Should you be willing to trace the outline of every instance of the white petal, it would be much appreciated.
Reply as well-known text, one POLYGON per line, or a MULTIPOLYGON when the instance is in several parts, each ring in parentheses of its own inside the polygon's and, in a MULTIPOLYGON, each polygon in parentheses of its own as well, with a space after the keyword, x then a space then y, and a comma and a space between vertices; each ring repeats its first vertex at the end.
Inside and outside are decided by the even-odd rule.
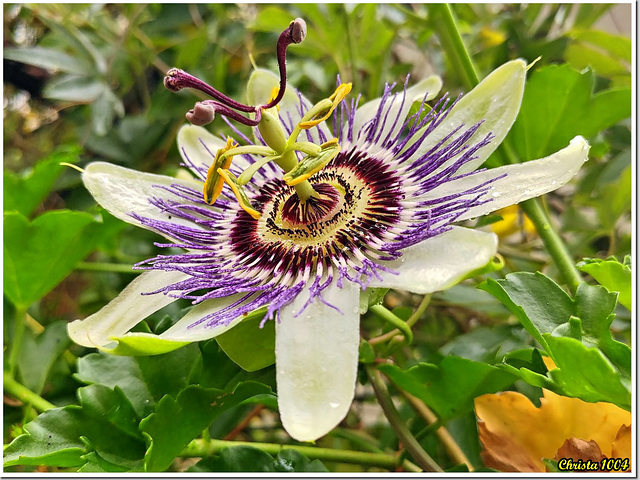
POLYGON ((331 304, 339 308, 341 313, 317 300, 307 307, 299 316, 295 317, 309 298, 306 292, 301 293, 293 302, 281 310, 281 320, 276 325, 276 373, 279 410, 283 426, 292 437, 300 441, 312 441, 328 433, 346 416, 354 396, 357 368, 359 340, 359 285, 345 281, 342 290, 333 284, 323 291, 323 297, 331 304))
POLYGON ((496 234, 454 226, 451 230, 403 250, 403 255, 400 259, 384 263, 384 266, 398 273, 397 275, 387 272, 381 273, 382 281, 374 280, 369 286, 401 289, 420 294, 430 293, 447 289, 461 281, 469 273, 484 266, 491 261, 497 250, 498 240, 496 234))
POLYGON ((184 280, 188 276, 180 272, 148 271, 135 278, 119 295, 99 311, 83 320, 77 320, 68 324, 68 332, 71 339, 78 344, 90 347, 101 347, 111 342, 111 338, 120 336, 128 332, 131 328, 151 314, 175 301, 175 299, 160 293, 149 295, 142 295, 162 288, 170 284, 184 280))
MULTIPOLYGON (((167 186, 176 184, 188 187, 197 191, 202 190, 202 183, 174 178, 166 176, 140 172, 104 162, 96 162, 88 164, 81 176, 86 187, 99 204, 116 217, 128 223, 140 226, 139 222, 131 217, 131 213, 136 213, 142 217, 165 221, 169 220, 169 215, 150 203, 149 199, 153 197, 176 199, 174 195, 161 188, 157 188, 156 185, 167 186)), ((183 219, 172 217, 171 222, 196 227, 193 223, 183 219)))
POLYGON ((207 300, 199 304, 194 307, 174 325, 160 335, 161 339, 176 341, 183 341, 194 342, 209 339, 221 334, 230 329, 245 318, 242 315, 228 323, 230 324, 213 327, 206 327, 206 322, 189 328, 193 324, 202 318, 208 315, 221 310, 241 299, 246 294, 237 294, 222 298, 207 300))
MULTIPOLYGON (((424 99, 425 93, 429 92, 425 101, 429 101, 436 97, 442 86, 442 81, 439 76, 432 75, 421 81, 407 90, 405 98, 401 89, 395 96, 391 96, 385 104, 382 118, 387 118, 387 122, 382 130, 381 139, 385 139, 388 136, 394 136, 399 132, 413 103, 424 99), (399 117, 397 122, 395 122, 396 117, 399 117), (386 113, 390 107, 389 114, 386 113)), ((360 129, 376 115, 381 102, 381 97, 366 103, 357 109, 354 117, 353 128, 353 141, 356 142, 360 129)), ((347 138, 347 134, 349 130, 349 125, 345 124, 343 128, 343 138, 347 138)))
POLYGON ((210 133, 204 128, 200 126, 190 125, 181 126, 177 136, 178 150, 185 163, 197 167, 210 166, 214 159, 217 150, 225 146, 226 142, 210 133))
MULTIPOLYGON (((520 108, 523 94, 526 74, 526 62, 521 59, 517 59, 504 64, 495 70, 454 106, 443 122, 430 133, 423 143, 410 158, 415 159, 427 152, 455 128, 463 124, 467 129, 479 122, 484 121, 470 140, 470 144, 476 143, 482 139, 491 131, 495 137, 490 144, 480 149, 476 154, 478 158, 464 165, 458 172, 461 173, 473 171, 479 167, 499 145, 505 137, 514 122, 520 108)), ((449 163, 455 160, 456 156, 449 163)))
POLYGON ((545 158, 529 161, 521 164, 509 165, 476 173, 460 179, 441 185, 422 198, 429 199, 461 192, 506 173, 505 177, 493 182, 487 197, 493 199, 489 202, 472 208, 461 216, 460 220, 477 217, 546 193, 561 187, 573 177, 588 158, 589 146, 586 140, 579 136, 570 141, 569 146, 545 158))
MULTIPOLYGON (((271 93, 274 87, 279 87, 279 77, 267 70, 261 69, 257 69, 252 73, 247 86, 247 96, 249 105, 262 105, 268 103, 271 97, 271 93)), ((283 99, 278 103, 280 116, 287 120, 288 125, 289 114, 295 125, 302 118, 299 112, 300 100, 294 88, 288 83, 286 89, 283 99)), ((326 125, 327 122, 323 122, 316 128, 312 128, 307 131, 311 134, 313 142, 318 144, 322 143, 317 132, 319 128, 324 134, 329 141, 333 137, 326 125)), ((302 96, 305 101, 305 110, 314 104, 302 96)), ((299 138, 301 140, 307 141, 306 135, 303 131, 299 138)))

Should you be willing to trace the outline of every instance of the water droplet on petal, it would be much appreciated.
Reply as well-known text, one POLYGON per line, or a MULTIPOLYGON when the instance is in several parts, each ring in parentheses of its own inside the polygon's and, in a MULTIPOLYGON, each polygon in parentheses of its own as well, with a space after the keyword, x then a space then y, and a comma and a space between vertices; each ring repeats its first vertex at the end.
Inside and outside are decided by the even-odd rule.
POLYGON ((338 408, 340 405, 340 403, 338 402, 330 402, 330 407, 333 408, 338 408))

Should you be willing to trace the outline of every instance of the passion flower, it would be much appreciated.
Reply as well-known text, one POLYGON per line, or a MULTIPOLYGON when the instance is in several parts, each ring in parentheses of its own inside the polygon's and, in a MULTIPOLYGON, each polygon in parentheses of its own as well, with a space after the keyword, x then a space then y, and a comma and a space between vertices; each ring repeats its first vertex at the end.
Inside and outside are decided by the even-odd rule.
POLYGON ((477 170, 504 138, 515 119, 521 102, 527 66, 523 60, 511 61, 495 70, 467 95, 451 101, 446 95, 429 108, 441 86, 440 78, 432 76, 409 88, 409 78, 398 92, 387 84, 382 97, 359 106, 359 98, 346 101, 352 85, 340 84, 333 95, 314 104, 286 84, 285 56, 287 46, 304 39, 305 23, 298 18, 281 35, 277 45, 280 77, 258 69, 248 82, 248 105, 232 100, 204 82, 180 70, 171 69, 164 84, 174 92, 189 86, 214 98, 197 103, 186 118, 201 126, 218 116, 255 128, 253 141, 236 130, 236 141, 216 137, 198 125, 184 126, 178 133, 179 152, 195 178, 186 180, 140 172, 105 163, 88 164, 82 179, 96 200, 116 217, 163 235, 169 242, 158 245, 182 250, 146 260, 136 267, 145 271, 106 307, 86 319, 70 324, 69 333, 77 343, 121 354, 149 354, 166 352, 190 342, 212 338, 234 327, 250 312, 266 306, 264 321, 276 320, 276 366, 279 409, 284 427, 297 440, 313 440, 327 433, 344 418, 353 399, 358 359, 360 290, 370 287, 399 288, 422 294, 448 288, 492 260, 497 248, 497 235, 452 225, 557 189, 572 177, 587 158, 588 143, 578 136, 566 148, 546 158, 489 170, 477 170), (138 322, 178 298, 192 300, 194 308, 160 336, 128 332, 138 322), (324 124, 333 115, 333 130, 324 124))

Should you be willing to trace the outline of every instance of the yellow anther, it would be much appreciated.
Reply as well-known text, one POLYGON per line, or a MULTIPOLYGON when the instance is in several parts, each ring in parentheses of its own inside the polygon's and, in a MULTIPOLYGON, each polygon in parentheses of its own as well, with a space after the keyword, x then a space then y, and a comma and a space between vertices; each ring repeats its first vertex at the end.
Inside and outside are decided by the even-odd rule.
POLYGON ((328 119, 335 109, 340 103, 350 92, 352 88, 352 83, 346 84, 341 84, 329 98, 332 103, 330 108, 322 117, 299 123, 298 126, 302 129, 307 129, 311 128, 328 119))
POLYGON ((250 201, 236 178, 232 173, 225 169, 219 168, 217 172, 231 188, 239 203, 240 207, 244 210, 256 220, 260 218, 260 212, 251 207, 250 201))
MULTIPOLYGON (((277 86, 275 87, 273 87, 271 93, 270 98, 268 103, 276 99, 279 93, 279 87, 277 86)), ((280 107, 278 103, 274 106, 276 107, 278 112, 280 111, 280 107)))
POLYGON ((228 156, 221 159, 221 157, 224 153, 238 145, 234 140, 228 137, 226 145, 218 150, 215 158, 208 171, 203 190, 204 198, 205 202, 209 204, 213 204, 222 191, 224 181, 219 175, 218 170, 221 169, 228 170, 231 164, 233 157, 233 155, 228 156))
POLYGON ((334 138, 330 140, 322 144, 321 144, 320 148, 323 149, 336 145, 338 145, 338 139, 336 138, 334 138))
POLYGON ((352 82, 347 84, 341 84, 329 98, 330 100, 334 101, 334 105, 339 104, 350 92, 352 88, 352 82))

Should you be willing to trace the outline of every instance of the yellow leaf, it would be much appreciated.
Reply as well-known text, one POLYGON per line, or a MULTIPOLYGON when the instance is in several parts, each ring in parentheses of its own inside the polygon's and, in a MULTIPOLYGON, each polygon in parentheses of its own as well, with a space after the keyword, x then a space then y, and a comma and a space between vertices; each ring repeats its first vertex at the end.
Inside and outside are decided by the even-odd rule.
MULTIPOLYGON (((607 457, 612 457, 612 445, 616 439, 621 426, 631 424, 631 414, 615 405, 603 402, 588 403, 578 399, 560 396, 544 389, 540 408, 535 407, 528 398, 518 392, 508 392, 484 395, 475 399, 475 407, 480 437, 484 447, 482 455, 486 465, 504 471, 532 471, 545 472, 545 467, 542 458, 553 459, 567 439, 580 439, 588 442, 592 440, 598 445, 603 455, 607 457)), ((623 454, 626 438, 623 433, 616 444, 616 456, 628 458, 631 452, 623 454)))

